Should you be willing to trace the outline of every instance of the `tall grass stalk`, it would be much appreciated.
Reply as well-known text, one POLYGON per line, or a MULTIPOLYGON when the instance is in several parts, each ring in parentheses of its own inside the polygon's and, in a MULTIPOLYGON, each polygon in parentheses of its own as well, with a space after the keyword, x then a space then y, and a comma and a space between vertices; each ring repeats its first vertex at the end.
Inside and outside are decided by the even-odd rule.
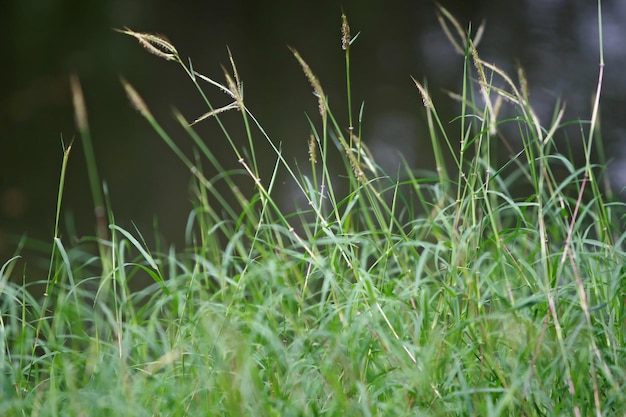
MULTIPOLYGON (((0 267, 0 416, 110 415, 201 416, 273 415, 278 416, 356 415, 492 416, 625 415, 626 374, 623 234, 617 225, 623 204, 609 200, 597 187, 599 169, 588 156, 580 168, 559 152, 556 141, 565 125, 560 107, 549 125, 542 126, 533 110, 522 69, 515 79, 479 57, 479 39, 485 28, 465 31, 444 8, 439 8, 440 21, 455 50, 464 57, 462 92, 450 95, 459 102, 459 116, 450 123, 441 116, 425 82, 413 81, 423 101, 436 167, 427 175, 405 164, 403 175, 393 179, 379 166, 362 137, 363 106, 354 120, 350 71, 349 46, 355 47, 346 16, 342 16, 342 39, 345 50, 348 120, 338 118, 315 73, 298 51, 292 50, 319 101, 319 115, 308 115, 311 134, 301 141, 309 146, 310 173, 288 161, 243 99, 243 84, 229 50, 230 67, 221 83, 201 74, 164 37, 124 30, 154 55, 181 66, 208 108, 202 116, 174 114, 195 149, 187 154, 155 118, 137 90, 127 81, 122 82, 132 104, 190 172, 194 206, 186 224, 186 248, 150 247, 139 231, 122 228, 108 209, 108 237, 96 236, 103 250, 94 256, 88 244, 64 246, 56 230, 47 297, 42 300, 10 281, 17 257, 0 267), (213 121, 219 124, 241 169, 228 171, 195 130, 195 124, 213 121), (308 205, 290 213, 280 206, 278 183, 284 177, 295 183, 308 205), (220 119, 232 110, 240 111, 247 143, 239 148, 220 119), (203 87, 216 88, 233 100, 226 106, 214 107, 203 87), (273 168, 265 178, 258 166, 263 145, 273 151, 273 168), (247 196, 239 189, 243 181, 253 183, 255 192, 247 196), (220 174, 209 178, 201 166, 208 162, 220 174), (517 133, 520 145, 516 150, 504 132, 517 133), (133 291, 135 280, 148 278, 152 284, 133 291), (336 177, 346 177, 348 190, 340 193, 336 177), (342 158, 340 167, 329 163, 334 152, 342 158), (507 105, 513 116, 502 116, 507 105)), ((588 153, 593 148, 598 100, 582 140, 588 153)), ((95 175, 94 205, 110 207, 95 175)), ((84 106, 76 105, 78 128, 85 135, 84 106)), ((65 152, 58 205, 59 214, 69 148, 65 152)), ((596 98, 602 87, 602 57, 596 98)), ((82 96, 75 80, 75 103, 82 96)))

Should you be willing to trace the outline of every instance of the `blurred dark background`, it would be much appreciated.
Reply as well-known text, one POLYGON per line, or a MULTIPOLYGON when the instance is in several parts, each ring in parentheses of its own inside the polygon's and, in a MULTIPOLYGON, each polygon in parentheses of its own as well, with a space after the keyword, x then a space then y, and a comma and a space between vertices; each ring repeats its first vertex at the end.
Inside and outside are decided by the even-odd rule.
MULTIPOLYGON (((455 53, 436 21, 436 5, 430 1, 373 0, 317 1, 138 1, 130 0, 82 1, 8 0, 0 4, 0 265, 11 257, 21 236, 32 238, 26 250, 45 254, 51 243, 63 148, 76 137, 69 79, 72 73, 81 78, 100 176, 107 184, 117 223, 128 229, 134 224, 147 236, 151 236, 155 217, 164 240, 180 247, 189 210, 189 173, 128 102, 119 79, 123 76, 138 90, 156 116, 181 146, 190 141, 172 117, 172 106, 191 120, 207 111, 181 68, 145 52, 134 39, 112 29, 123 28, 166 35, 184 57, 191 57, 195 70, 222 82, 221 65, 228 66, 227 45, 232 52, 245 86, 246 103, 275 141, 280 142, 289 160, 305 159, 309 128, 305 115, 317 115, 317 102, 288 45, 297 49, 320 79, 339 118, 346 122, 344 55, 340 37, 341 12, 347 13, 353 34, 361 32, 351 50, 354 107, 365 101, 364 139, 383 163, 393 171, 400 151, 413 167, 433 168, 424 127, 422 102, 409 76, 427 80, 447 123, 454 116, 455 104, 441 92, 446 89, 459 91, 463 59, 455 53)), ((585 0, 518 0, 502 1, 440 0, 465 26, 486 20, 486 32, 479 48, 483 58, 513 72, 516 60, 527 70, 533 103, 543 121, 549 122, 557 98, 567 102, 567 118, 589 118, 591 101, 597 80, 599 58, 596 2, 585 0)), ((604 0, 603 7, 606 72, 603 95, 603 136, 614 162, 611 169, 613 186, 618 192, 626 183, 620 162, 625 79, 621 74, 626 65, 626 1, 604 0)), ((62 224, 63 234, 94 235, 95 227, 91 197, 80 140, 75 140, 68 167, 62 224)), ((197 125, 197 130, 227 167, 238 168, 237 159, 212 120, 197 125)), ((207 86, 215 106, 228 104, 228 97, 207 86)), ((274 161, 269 147, 259 135, 257 151, 274 161)), ((223 118, 237 132, 240 115, 233 111, 223 118)), ((271 172, 273 161, 263 170, 271 172)))

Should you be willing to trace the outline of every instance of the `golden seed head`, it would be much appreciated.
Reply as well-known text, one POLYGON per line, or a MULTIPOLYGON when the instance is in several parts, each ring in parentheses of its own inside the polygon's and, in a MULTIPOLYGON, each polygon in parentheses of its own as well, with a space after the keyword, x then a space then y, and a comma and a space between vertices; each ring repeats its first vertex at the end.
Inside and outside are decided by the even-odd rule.
POLYGON ((478 52, 474 44, 470 38, 469 42, 470 50, 473 60, 474 64, 478 74, 479 80, 482 86, 486 87, 488 84, 485 73, 484 68, 482 61, 479 57, 478 52))
POLYGON ((312 71, 308 65, 296 50, 292 48, 290 48, 292 52, 300 64, 302 68, 314 91, 315 96, 318 97, 318 102, 320 114, 324 119, 326 116, 326 97, 319 81, 312 71))
POLYGON ((308 146, 309 160, 314 164, 318 163, 317 162, 317 145, 314 134, 312 133, 311 132, 308 146))
POLYGON ((151 53, 166 60, 176 60, 178 56, 178 53, 175 47, 162 35, 154 35, 152 34, 135 32, 129 29, 124 30, 117 30, 120 32, 132 36, 137 39, 142 46, 151 53))
POLYGON ((72 93, 72 99, 74 107, 75 116, 76 122, 78 129, 82 132, 87 131, 88 127, 87 115, 83 92, 78 77, 73 74, 70 78, 70 82, 72 93))
POLYGON ((241 85, 235 81, 231 75, 227 71, 224 67, 222 67, 226 81, 226 83, 228 90, 233 96, 235 98, 236 102, 242 111, 244 110, 243 97, 241 85))
POLYGON ((350 28, 347 19, 346 15, 342 12, 342 25, 341 29, 342 33, 342 49, 344 50, 348 50, 351 40, 350 28))
POLYGON ((427 90, 422 84, 418 82, 415 78, 411 77, 419 91, 423 101, 423 105, 428 109, 432 109, 433 107, 432 101, 429 94, 427 90))
POLYGON ((144 117, 149 118, 153 118, 148 108, 143 100, 137 91, 124 79, 122 79, 122 83, 129 99, 133 107, 141 113, 144 117))

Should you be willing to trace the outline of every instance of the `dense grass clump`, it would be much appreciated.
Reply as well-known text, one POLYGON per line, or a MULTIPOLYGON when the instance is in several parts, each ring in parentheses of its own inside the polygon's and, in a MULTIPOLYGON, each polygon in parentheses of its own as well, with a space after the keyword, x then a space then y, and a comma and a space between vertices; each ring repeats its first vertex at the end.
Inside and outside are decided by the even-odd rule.
MULTIPOLYGON (((175 114, 196 148, 193 158, 184 153, 155 119, 135 88, 123 82, 131 102, 191 172, 196 205, 188 220, 187 247, 182 251, 150 249, 140 234, 116 225, 95 169, 80 86, 72 82, 77 119, 89 163, 99 226, 95 239, 69 249, 56 234, 45 296, 37 300, 26 287, 10 283, 17 259, 7 261, 0 271, 0 369, 0 416, 167 416, 466 415, 487 416, 620 415, 626 413, 626 357, 624 335, 625 254, 617 224, 622 207, 600 192, 601 170, 591 163, 598 104, 588 122, 580 122, 587 164, 577 168, 557 149, 554 141, 563 125, 559 108, 550 126, 540 126, 527 95, 522 71, 517 81, 480 58, 472 38, 442 9, 441 22, 465 61, 457 133, 445 130, 426 86, 416 80, 416 99, 423 99, 437 168, 429 175, 418 177, 409 165, 395 178, 383 172, 361 139, 360 122, 348 98, 349 121, 337 121, 312 69, 297 51, 293 51, 319 100, 319 116, 311 117, 310 174, 285 159, 246 106, 234 60, 223 84, 205 77, 181 59, 175 47, 162 37, 125 30, 152 53, 181 65, 209 107, 199 119, 217 122, 224 111, 239 110, 249 141, 246 151, 239 149, 225 128, 224 134, 241 166, 240 172, 227 172, 182 114, 175 114), (277 176, 289 175, 309 205, 291 214, 277 205, 277 176), (260 134, 275 151, 275 168, 270 177, 261 178, 252 138, 260 134), (522 146, 503 161, 496 151, 504 125, 516 127, 522 146), (203 91, 204 81, 230 96, 232 104, 215 109, 203 91), (328 161, 333 151, 342 155, 344 172, 333 172, 328 161), (243 177, 255 184, 255 195, 243 195, 236 184, 243 177), (133 292, 129 284, 139 276, 149 277, 154 284, 133 292), (340 174, 348 178, 349 191, 340 195, 334 179, 340 174), (223 174, 207 179, 200 162, 210 163, 223 174), (503 103, 511 107, 514 117, 498 117, 503 103), (513 190, 520 184, 532 191, 521 196, 513 190)), ((344 15, 342 31, 349 95, 351 31, 344 15)), ((63 193, 63 171, 59 196, 59 212, 63 193)))

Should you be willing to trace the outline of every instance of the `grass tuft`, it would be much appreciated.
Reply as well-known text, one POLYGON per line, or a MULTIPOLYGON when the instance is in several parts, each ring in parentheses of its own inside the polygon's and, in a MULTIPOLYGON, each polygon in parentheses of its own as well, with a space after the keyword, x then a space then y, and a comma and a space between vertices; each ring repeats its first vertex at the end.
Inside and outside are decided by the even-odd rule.
MULTIPOLYGON (((17 256, 0 267, 0 416, 104 415, 207 416, 275 415, 282 416, 353 415, 497 416, 618 415, 626 413, 626 368, 624 304, 626 255, 619 226, 624 206, 599 191, 601 169, 587 158, 585 166, 576 167, 558 149, 564 114, 558 107, 550 125, 542 126, 533 110, 521 69, 517 80, 481 59, 476 47, 485 27, 471 35, 442 7, 438 16, 456 51, 464 56, 462 91, 453 95, 460 107, 453 132, 440 117, 426 83, 412 79, 423 101, 437 170, 425 173, 405 164, 401 177, 387 176, 365 144, 360 127, 363 112, 353 121, 350 98, 348 121, 337 120, 317 76, 296 50, 292 51, 319 100, 320 116, 310 117, 311 135, 307 138, 312 174, 287 161, 245 103, 242 81, 229 50, 231 69, 224 69, 224 84, 206 77, 181 60, 175 47, 163 37, 123 30, 151 52, 181 66, 208 107, 192 124, 179 112, 174 113, 195 150, 187 155, 154 117, 140 95, 127 81, 121 81, 131 102, 190 172, 195 205, 187 220, 185 249, 151 248, 139 232, 117 226, 109 208, 107 235, 97 234, 98 253, 92 253, 92 241, 69 246, 55 233, 46 294, 41 300, 33 296, 29 285, 13 284, 17 256), (193 127, 209 118, 217 121, 242 168, 227 172, 193 127), (308 204, 292 213, 280 208, 277 179, 287 175, 308 204), (249 140, 246 149, 239 149, 220 120, 223 112, 237 109, 249 140), (262 136, 274 151, 273 171, 261 176, 253 137, 262 136), (213 108, 199 80, 235 100, 223 108, 213 108), (243 180, 252 182, 256 192, 246 196, 238 189, 243 180), (514 150, 504 132, 517 132, 521 146, 514 150), (347 192, 339 193, 335 178, 340 174, 348 180, 347 192), (339 154, 343 165, 335 168, 328 163, 331 153, 339 154), (219 175, 207 178, 201 165, 210 163, 219 175), (510 147, 504 160, 498 146, 510 147), (502 117, 503 105, 514 115, 502 117)), ((72 80, 78 127, 85 141, 90 138, 78 80, 72 80)), ((346 54, 347 96, 351 98, 349 49, 354 44, 347 18, 342 14, 342 47, 346 54)), ((586 150, 594 147, 597 107, 580 131, 586 150)), ((94 205, 105 207, 106 188, 101 189, 93 166, 94 205)), ((69 147, 65 150, 57 212, 61 204, 69 147)))

